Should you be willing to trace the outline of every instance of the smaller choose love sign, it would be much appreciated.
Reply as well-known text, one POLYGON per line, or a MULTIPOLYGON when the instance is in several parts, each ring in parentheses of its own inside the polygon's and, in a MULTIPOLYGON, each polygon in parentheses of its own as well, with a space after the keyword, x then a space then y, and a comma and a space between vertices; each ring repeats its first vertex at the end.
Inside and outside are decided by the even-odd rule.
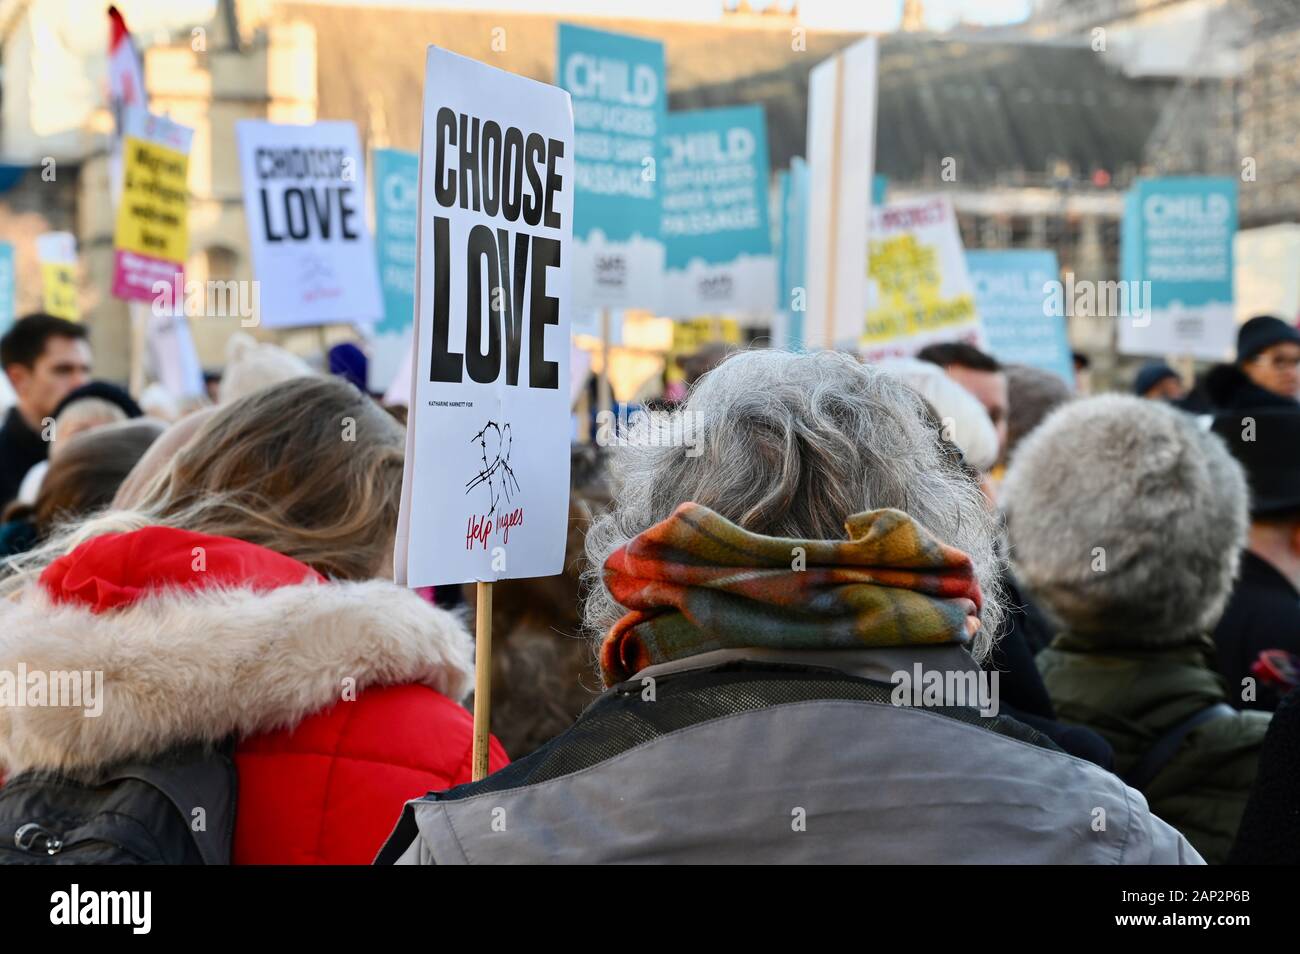
POLYGON ((351 122, 320 122, 309 125, 285 125, 249 120, 236 123, 247 220, 255 275, 261 287, 261 324, 273 327, 341 322, 369 324, 382 319, 384 312, 373 242, 365 217, 366 177, 356 128, 351 122))

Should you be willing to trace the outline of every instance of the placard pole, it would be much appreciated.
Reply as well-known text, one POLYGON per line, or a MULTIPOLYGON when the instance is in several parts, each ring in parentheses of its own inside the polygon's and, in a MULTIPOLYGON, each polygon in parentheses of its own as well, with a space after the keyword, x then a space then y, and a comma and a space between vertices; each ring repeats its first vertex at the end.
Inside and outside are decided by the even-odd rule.
POLYGON ((131 345, 129 376, 129 391, 134 398, 139 399, 145 386, 145 356, 148 327, 148 314, 144 302, 129 302, 128 309, 130 323, 131 345))
POLYGON ((598 379, 598 392, 597 397, 598 411, 607 411, 612 410, 612 397, 609 380, 610 346, 610 326, 611 320, 609 307, 603 307, 601 311, 601 367, 598 379))
POLYGON ((828 225, 829 237, 827 260, 827 305, 824 318, 824 349, 836 350, 835 332, 838 304, 837 295, 839 240, 838 231, 839 201, 842 173, 841 165, 842 135, 846 60, 842 53, 836 55, 834 97, 832 118, 831 170, 829 220, 828 225))
POLYGON ((476 585, 476 614, 475 629, 476 657, 475 661, 476 673, 473 721, 472 780, 477 781, 485 777, 489 770, 489 750, 492 660, 491 630, 492 618, 492 593, 493 583, 480 581, 476 585))
POLYGON ((595 431, 592 426, 592 403, 590 397, 590 389, 584 385, 576 403, 576 410, 578 417, 578 442, 584 444, 591 444, 595 442, 595 431))

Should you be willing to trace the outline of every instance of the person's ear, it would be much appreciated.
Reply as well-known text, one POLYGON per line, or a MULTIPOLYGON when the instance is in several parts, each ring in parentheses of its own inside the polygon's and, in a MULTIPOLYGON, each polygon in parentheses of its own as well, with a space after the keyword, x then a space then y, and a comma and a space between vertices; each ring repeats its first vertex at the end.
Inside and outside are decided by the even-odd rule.
POLYGON ((24 390, 31 378, 33 370, 20 363, 14 363, 5 367, 5 372, 14 390, 17 394, 22 395, 24 390))

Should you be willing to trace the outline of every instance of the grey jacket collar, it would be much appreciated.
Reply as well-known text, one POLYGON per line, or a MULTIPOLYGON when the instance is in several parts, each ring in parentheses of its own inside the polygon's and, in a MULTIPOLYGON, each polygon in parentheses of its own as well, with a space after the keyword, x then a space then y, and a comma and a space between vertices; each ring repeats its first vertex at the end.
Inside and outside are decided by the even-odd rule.
POLYGON ((781 650, 766 648, 726 649, 713 651, 646 667, 632 676, 632 681, 706 668, 739 661, 763 662, 828 667, 854 676, 895 684, 897 673, 904 672, 911 678, 915 672, 914 667, 919 664, 924 672, 932 670, 943 672, 979 672, 979 666, 964 648, 954 645, 931 646, 868 648, 857 650, 815 651, 781 650))

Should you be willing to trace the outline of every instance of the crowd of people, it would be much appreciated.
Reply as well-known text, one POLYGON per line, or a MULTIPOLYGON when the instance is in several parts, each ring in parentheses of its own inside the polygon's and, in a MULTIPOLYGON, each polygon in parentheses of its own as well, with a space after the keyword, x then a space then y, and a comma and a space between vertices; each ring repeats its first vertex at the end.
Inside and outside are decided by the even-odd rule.
MULTIPOLYGON (((684 389, 655 405, 694 418, 692 452, 637 432, 665 422, 647 415, 614 447, 574 444, 564 574, 499 583, 494 597, 490 774, 472 782, 473 600, 455 586, 410 590, 391 583, 404 458, 404 414, 365 392, 364 354, 350 345, 320 370, 275 345, 237 338, 207 406, 169 415, 96 378, 84 326, 39 313, 17 321, 0 343, 0 361, 17 397, 0 427, 0 672, 102 672, 102 713, 0 700, 0 836, 0 862, 57 856, 115 862, 164 850, 86 825, 80 839, 30 815, 53 778, 103 782, 131 767, 222 757, 230 768, 233 863, 741 862, 1241 863, 1300 862, 1300 692, 1300 331, 1269 315, 1241 325, 1236 358, 1188 382, 1166 364, 1143 366, 1129 394, 1092 394, 1081 356, 1073 383, 954 341, 874 366, 844 353, 707 348, 684 389)), ((212 860, 180 835, 184 860, 212 860)))

